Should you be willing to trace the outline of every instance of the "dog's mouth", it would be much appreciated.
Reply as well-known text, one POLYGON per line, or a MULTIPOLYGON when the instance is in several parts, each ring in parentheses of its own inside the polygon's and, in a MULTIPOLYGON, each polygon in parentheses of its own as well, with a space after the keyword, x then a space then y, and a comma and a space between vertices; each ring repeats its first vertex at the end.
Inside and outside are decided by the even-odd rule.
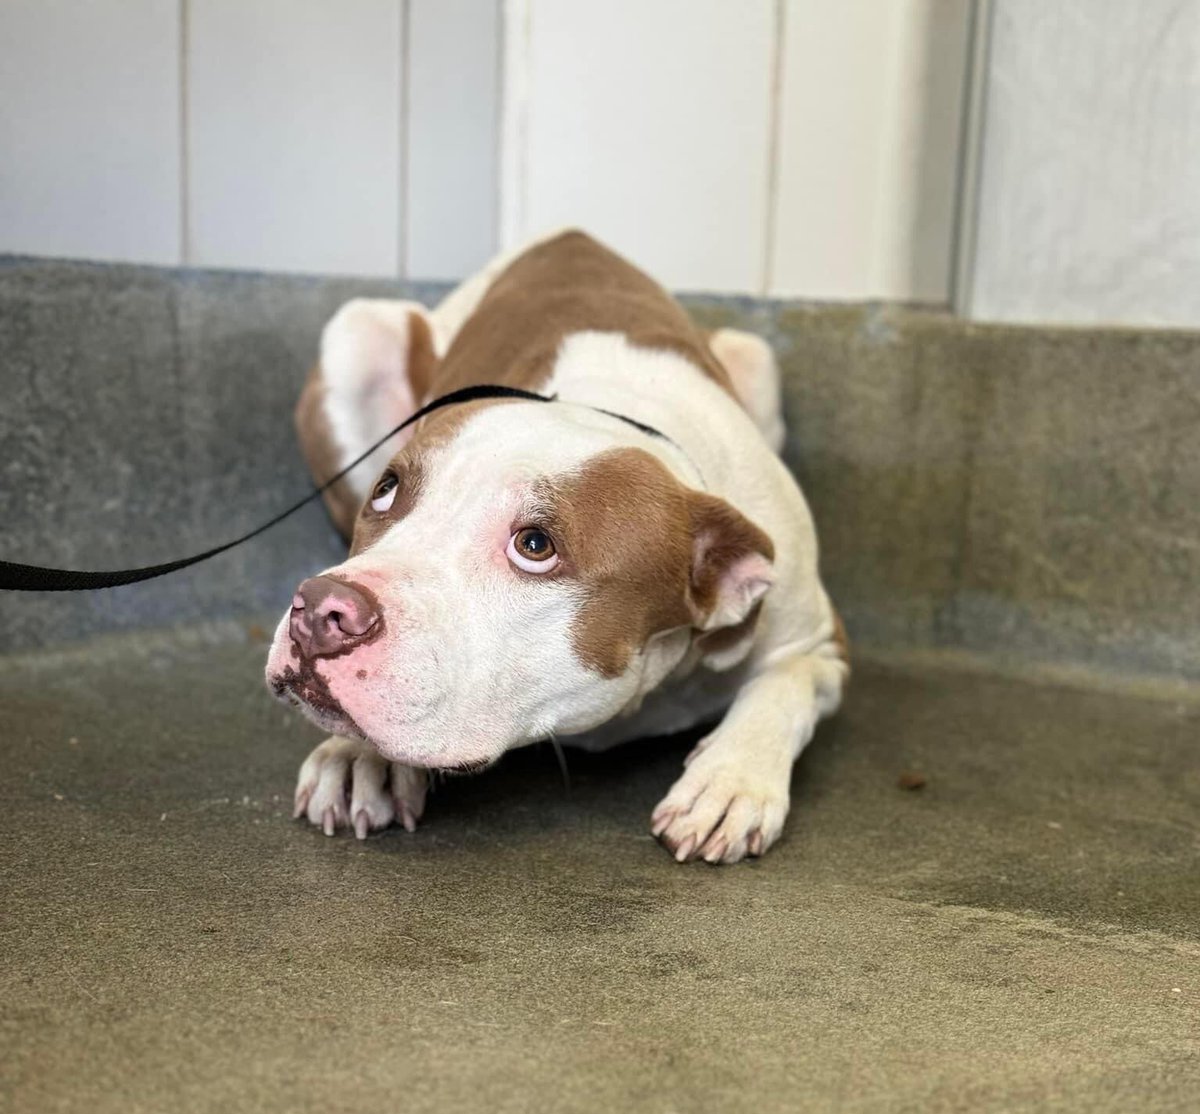
POLYGON ((303 661, 300 670, 288 665, 270 684, 273 694, 281 701, 300 708, 322 728, 336 734, 365 738, 364 733, 329 690, 326 683, 309 663, 303 661))
MULTIPOLYGON (((471 775, 487 769, 498 760, 499 755, 461 761, 439 761, 436 750, 431 754, 413 753, 406 748, 380 743, 366 732, 332 691, 328 681, 316 670, 314 660, 293 653, 292 662, 268 676, 268 687, 277 700, 296 709, 317 726, 331 734, 360 739, 370 743, 386 758, 417 767, 432 769, 448 775, 471 775)), ((446 698, 444 692, 413 709, 396 725, 410 729, 435 716, 446 698)))

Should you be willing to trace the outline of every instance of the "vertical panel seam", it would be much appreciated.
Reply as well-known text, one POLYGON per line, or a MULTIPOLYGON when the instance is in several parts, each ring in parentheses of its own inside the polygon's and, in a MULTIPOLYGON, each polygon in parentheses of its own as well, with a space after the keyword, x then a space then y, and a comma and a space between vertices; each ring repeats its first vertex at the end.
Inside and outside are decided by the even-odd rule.
POLYGON ((973 0, 969 32, 970 36, 959 147, 956 199, 951 246, 950 309, 958 316, 970 316, 972 312, 975 260, 977 241, 985 120, 988 85, 988 71, 994 7, 991 0, 973 0))
POLYGON ((185 266, 191 263, 192 256, 191 233, 191 218, 189 100, 189 27, 190 19, 189 0, 179 0, 178 11, 178 119, 179 133, 178 164, 179 182, 178 251, 179 263, 185 266))
POLYGON ((770 90, 768 104, 768 129, 766 159, 766 202, 764 218, 764 237, 759 288, 760 296, 769 296, 774 282, 775 255, 779 198, 779 164, 781 144, 782 108, 781 104, 784 60, 784 46, 787 0, 774 0, 773 36, 771 62, 770 90))
POLYGON ((499 214, 498 228, 501 251, 511 249, 526 234, 529 146, 530 76, 530 56, 532 36, 532 0, 504 0, 502 37, 504 53, 499 161, 501 169, 497 191, 499 214))
POLYGON ((506 40, 507 32, 503 0, 493 0, 496 34, 493 46, 495 66, 493 85, 494 99, 492 129, 492 188, 490 192, 491 214, 491 241, 489 247, 489 256, 499 252, 501 245, 503 154, 503 135, 504 93, 506 74, 506 40))
POLYGON ((399 67, 398 82, 397 190, 395 199, 397 220, 396 229, 396 276, 401 279, 408 278, 409 164, 409 144, 411 131, 409 116, 411 101, 410 92, 411 0, 397 0, 398 34, 397 50, 399 67))
POLYGON ((528 236, 529 183, 531 154, 530 142, 532 107, 532 95, 530 90, 532 63, 531 59, 533 10, 534 0, 526 0, 523 6, 521 34, 521 74, 518 160, 517 217, 517 231, 520 238, 528 236))

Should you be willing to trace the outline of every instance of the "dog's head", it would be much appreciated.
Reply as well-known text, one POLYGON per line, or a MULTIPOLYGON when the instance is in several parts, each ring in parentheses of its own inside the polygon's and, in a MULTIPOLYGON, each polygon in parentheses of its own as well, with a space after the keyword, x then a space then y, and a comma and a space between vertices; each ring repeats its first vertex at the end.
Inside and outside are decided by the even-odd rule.
MULTIPOLYGON (((758 604, 773 580, 771 539, 728 503, 702 490, 692 462, 672 443, 595 409, 564 403, 489 400, 449 407, 427 417, 379 475, 360 509, 348 560, 301 584, 275 635, 266 672, 271 689, 329 732, 368 739, 386 758, 416 766, 464 768, 486 765, 511 747, 551 735, 583 732, 632 709, 685 659, 725 668, 748 652, 758 604)), ((380 382, 395 382, 393 345, 412 345, 420 330, 363 328, 361 310, 342 314, 325 331, 323 367, 356 384, 375 367, 380 382), (349 366, 339 351, 349 335, 349 366)))
POLYGON ((359 513, 349 559, 302 584, 277 629, 266 672, 272 690, 332 733, 364 737, 389 759, 424 767, 471 768, 486 765, 509 748, 550 735, 583 732, 633 708, 707 638, 726 647, 752 626, 759 601, 773 580, 771 539, 727 503, 679 479, 689 466, 674 445, 580 405, 508 402, 468 403, 426 418, 421 431, 385 468, 359 513))

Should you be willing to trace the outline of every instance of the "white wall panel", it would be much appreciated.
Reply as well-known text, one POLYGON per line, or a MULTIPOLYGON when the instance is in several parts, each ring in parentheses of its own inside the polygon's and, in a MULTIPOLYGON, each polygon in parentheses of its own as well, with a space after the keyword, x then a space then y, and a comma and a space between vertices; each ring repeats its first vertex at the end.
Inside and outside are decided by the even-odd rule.
POLYGON ((174 264, 180 259, 180 158, 179 33, 178 0, 1 0, 0 5, 0 251, 174 264))
POLYGON ((458 279, 469 275, 497 251, 500 0, 410 0, 408 47, 407 210, 404 216, 408 276, 420 279, 458 279))
POLYGON ((605 239, 674 288, 751 291, 761 287, 765 259, 775 3, 769 0, 523 0, 509 6, 506 94, 503 223, 507 244, 566 223, 582 226, 605 239))
POLYGON ((976 318, 1029 321, 1100 322, 1200 325, 1200 2, 1196 0, 1071 0, 1001 0, 995 3, 983 109, 976 227, 965 309, 976 318))
POLYGON ((188 149, 188 262, 207 266, 293 271, 393 274, 400 269, 401 0, 189 0, 187 33, 188 149))
POLYGON ((770 292, 778 295, 833 299, 889 298, 941 302, 949 300, 961 125, 971 0, 787 0, 783 43, 778 170, 770 292))

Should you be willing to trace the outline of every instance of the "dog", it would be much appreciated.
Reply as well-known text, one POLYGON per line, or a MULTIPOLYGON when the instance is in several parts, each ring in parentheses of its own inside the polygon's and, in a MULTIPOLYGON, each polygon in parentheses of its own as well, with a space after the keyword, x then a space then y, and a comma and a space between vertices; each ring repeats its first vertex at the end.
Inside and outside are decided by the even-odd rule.
POLYGON ((274 636, 266 671, 270 690, 331 735, 301 765, 294 808, 328 835, 348 827, 360 838, 397 822, 412 832, 423 814, 431 770, 482 770, 512 748, 553 737, 593 750, 719 721, 687 757, 681 775, 650 816, 651 831, 677 859, 729 863, 765 853, 785 827, 792 767, 821 718, 837 710, 850 669, 844 629, 820 581, 815 526, 803 495, 778 454, 784 438, 777 364, 764 340, 729 328, 705 335, 659 284, 589 236, 572 229, 495 260, 430 311, 411 301, 358 299, 344 305, 323 330, 319 357, 296 407, 301 448, 318 483, 333 475, 429 400, 475 384, 521 388, 554 401, 487 397, 443 407, 402 432, 324 494, 329 514, 351 546, 347 560, 301 583, 274 636))

